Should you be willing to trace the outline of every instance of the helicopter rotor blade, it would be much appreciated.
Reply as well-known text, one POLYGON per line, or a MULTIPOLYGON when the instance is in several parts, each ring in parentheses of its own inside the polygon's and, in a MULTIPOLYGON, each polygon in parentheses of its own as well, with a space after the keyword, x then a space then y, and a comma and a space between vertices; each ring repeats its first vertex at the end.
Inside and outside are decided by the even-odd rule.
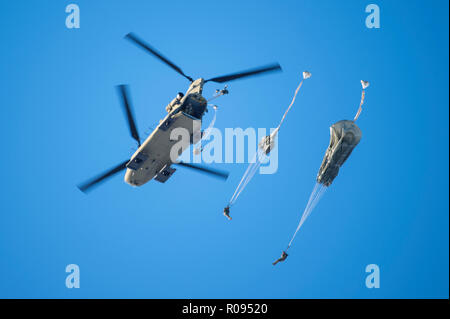
POLYGON ((257 75, 263 73, 277 71, 282 71, 281 66, 277 63, 257 68, 239 72, 223 76, 216 77, 206 80, 205 82, 211 81, 219 83, 227 82, 241 78, 251 76, 257 75))
POLYGON ((129 33, 124 37, 127 39, 131 41, 157 58, 180 74, 186 78, 193 83, 193 79, 185 74, 184 73, 181 69, 165 57, 159 52, 155 49, 151 47, 151 46, 140 39, 135 35, 133 33, 129 33))
POLYGON ((140 139, 136 126, 134 116, 130 102, 128 91, 128 87, 125 85, 120 85, 118 86, 117 86, 119 93, 122 99, 122 106, 124 110, 127 117, 130 132, 133 138, 137 141, 139 146, 140 146, 140 139))
POLYGON ((91 189, 92 187, 96 186, 100 183, 113 176, 126 168, 126 164, 130 161, 126 160, 118 165, 89 180, 82 184, 78 185, 78 188, 84 193, 88 193, 91 189))
POLYGON ((225 180, 228 178, 229 174, 229 172, 214 169, 203 167, 205 166, 190 164, 191 163, 179 162, 178 163, 174 163, 174 164, 185 167, 193 169, 201 172, 206 173, 225 180))

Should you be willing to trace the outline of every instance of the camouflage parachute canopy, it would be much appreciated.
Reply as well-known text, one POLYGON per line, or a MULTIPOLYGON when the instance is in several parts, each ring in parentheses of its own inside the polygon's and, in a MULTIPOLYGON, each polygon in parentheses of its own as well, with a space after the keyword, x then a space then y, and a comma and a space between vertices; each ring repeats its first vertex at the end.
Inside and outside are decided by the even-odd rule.
POLYGON ((362 133, 359 127, 355 123, 354 121, 347 120, 343 120, 333 124, 330 128, 330 143, 327 149, 321 166, 317 176, 317 182, 326 186, 330 186, 337 174, 338 176, 339 169, 347 159, 362 137, 362 133))

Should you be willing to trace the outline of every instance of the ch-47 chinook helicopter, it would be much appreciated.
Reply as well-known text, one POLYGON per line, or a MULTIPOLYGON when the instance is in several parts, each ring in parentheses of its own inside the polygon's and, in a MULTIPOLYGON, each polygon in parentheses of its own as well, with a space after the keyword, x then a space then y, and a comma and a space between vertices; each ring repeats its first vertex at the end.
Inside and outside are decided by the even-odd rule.
MULTIPOLYGON (((224 83, 241 78, 257 75, 262 73, 282 70, 278 63, 249 70, 211 78, 206 80, 202 78, 194 79, 187 75, 177 66, 156 50, 133 34, 129 33, 124 37, 129 40, 167 65, 191 82, 189 87, 185 94, 180 93, 165 107, 168 113, 142 144, 136 125, 126 85, 117 86, 122 99, 122 105, 126 114, 131 135, 138 142, 138 149, 129 160, 125 161, 94 178, 78 186, 81 191, 88 192, 95 186, 116 174, 126 169, 124 181, 133 186, 140 186, 153 179, 163 183, 177 170, 170 166, 177 165, 190 168, 225 179, 229 176, 226 172, 184 162, 177 162, 171 159, 170 153, 172 146, 178 141, 170 140, 171 131, 177 128, 184 128, 189 132, 191 137, 194 136, 194 121, 201 121, 204 114, 207 110, 208 102, 202 95, 203 85, 208 82, 224 83)), ((226 87, 219 91, 218 95, 228 94, 226 87)), ((190 146, 186 143, 181 148, 181 152, 190 146)), ((195 142, 192 137, 190 143, 195 142)))

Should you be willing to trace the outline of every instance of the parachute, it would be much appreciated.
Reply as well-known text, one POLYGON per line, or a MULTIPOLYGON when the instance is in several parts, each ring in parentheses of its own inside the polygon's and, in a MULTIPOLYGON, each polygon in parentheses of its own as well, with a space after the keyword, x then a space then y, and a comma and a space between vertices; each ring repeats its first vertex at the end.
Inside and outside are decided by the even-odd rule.
POLYGON ((352 121, 347 120, 343 120, 333 124, 330 128, 330 142, 324 157, 316 179, 318 183, 322 184, 328 187, 337 176, 340 168, 350 155, 359 142, 362 136, 362 133, 358 126, 352 121))
POLYGON ((299 223, 287 247, 286 251, 290 248, 298 232, 304 223, 318 203, 327 189, 331 184, 338 174, 339 169, 348 158, 353 150, 360 141, 362 134, 360 129, 355 123, 361 113, 365 95, 365 89, 369 86, 369 82, 365 81, 361 81, 362 89, 361 101, 357 112, 353 120, 354 121, 346 120, 339 121, 330 127, 330 142, 316 178, 316 183, 310 196, 299 223))
POLYGON ((265 158, 275 146, 275 138, 279 131, 281 126, 294 103, 297 95, 302 85, 304 80, 311 77, 311 72, 303 71, 302 78, 295 92, 291 102, 284 114, 278 126, 268 135, 262 138, 258 144, 258 148, 257 152, 247 168, 238 185, 235 191, 229 201, 227 206, 225 208, 228 213, 223 215, 229 218, 229 208, 235 203, 237 199, 253 177, 255 175, 265 158))

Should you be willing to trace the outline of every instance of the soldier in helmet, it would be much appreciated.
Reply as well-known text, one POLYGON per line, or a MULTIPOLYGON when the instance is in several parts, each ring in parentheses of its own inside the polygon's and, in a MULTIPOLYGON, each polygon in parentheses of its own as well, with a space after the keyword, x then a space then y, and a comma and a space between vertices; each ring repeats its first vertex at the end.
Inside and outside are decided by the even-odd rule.
POLYGON ((287 260, 285 259, 289 256, 288 255, 285 251, 283 251, 281 257, 274 262, 273 261, 273 265, 275 265, 279 262, 281 262, 285 260, 287 260))

